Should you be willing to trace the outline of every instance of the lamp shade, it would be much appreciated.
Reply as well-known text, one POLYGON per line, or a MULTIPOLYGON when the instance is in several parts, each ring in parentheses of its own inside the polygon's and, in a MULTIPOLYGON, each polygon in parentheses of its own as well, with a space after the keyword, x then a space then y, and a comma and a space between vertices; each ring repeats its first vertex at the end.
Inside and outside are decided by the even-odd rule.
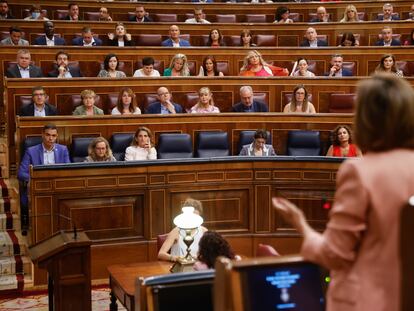
POLYGON ((182 209, 182 213, 175 217, 173 221, 175 225, 179 228, 184 229, 189 229, 198 228, 203 222, 203 218, 199 215, 194 213, 194 207, 190 206, 184 206, 182 209))

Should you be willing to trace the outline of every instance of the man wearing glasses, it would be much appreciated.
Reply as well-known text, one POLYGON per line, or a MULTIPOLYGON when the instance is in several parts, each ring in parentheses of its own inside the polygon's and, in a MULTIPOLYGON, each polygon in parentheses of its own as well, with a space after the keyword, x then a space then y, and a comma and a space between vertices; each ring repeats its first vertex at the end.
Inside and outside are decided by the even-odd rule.
POLYGON ((54 106, 47 103, 46 100, 46 94, 42 86, 35 86, 32 90, 32 103, 29 104, 22 107, 19 114, 21 116, 36 116, 41 117, 55 115, 57 114, 57 110, 54 106))

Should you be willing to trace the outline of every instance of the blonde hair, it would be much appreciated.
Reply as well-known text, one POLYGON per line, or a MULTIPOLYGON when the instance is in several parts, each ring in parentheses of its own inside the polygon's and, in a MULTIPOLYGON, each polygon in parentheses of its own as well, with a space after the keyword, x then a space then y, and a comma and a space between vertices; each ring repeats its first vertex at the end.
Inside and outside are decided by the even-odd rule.
POLYGON ((103 137, 97 137, 89 144, 88 149, 88 155, 92 160, 97 161, 98 158, 97 158, 95 150, 97 144, 101 142, 104 142, 106 147, 106 151, 104 159, 105 160, 111 159, 113 155, 112 152, 112 151, 107 140, 103 137))
POLYGON ((358 13, 356 7, 353 5, 347 5, 344 12, 344 17, 339 21, 341 22, 352 22, 359 21, 358 13), (355 13, 355 18, 354 20, 350 20, 347 15, 348 11, 354 11, 355 13))
POLYGON ((251 69, 250 68, 250 61, 249 63, 250 58, 254 56, 258 56, 260 61, 260 64, 263 66, 269 66, 269 64, 265 62, 261 54, 256 50, 252 50, 248 52, 244 59, 242 68, 239 70, 244 71, 251 69))
POLYGON ((180 76, 190 76, 190 72, 188 67, 188 63, 186 55, 181 53, 179 53, 175 55, 174 56, 171 60, 169 67, 172 70, 174 67, 175 62, 177 59, 181 59, 183 61, 183 65, 181 70, 180 72, 180 76))
POLYGON ((83 90, 80 94, 81 98, 84 99, 86 97, 94 97, 94 98, 96 97, 96 93, 92 90, 88 89, 83 90))
MULTIPOLYGON (((204 93, 207 93, 211 95, 210 101, 209 101, 208 105, 210 106, 214 106, 215 104, 214 105, 213 95, 211 91, 208 87, 203 87, 198 91, 199 95, 199 96, 204 93)), ((204 107, 201 103, 199 99, 196 105, 195 104, 196 109, 200 107, 204 107)))

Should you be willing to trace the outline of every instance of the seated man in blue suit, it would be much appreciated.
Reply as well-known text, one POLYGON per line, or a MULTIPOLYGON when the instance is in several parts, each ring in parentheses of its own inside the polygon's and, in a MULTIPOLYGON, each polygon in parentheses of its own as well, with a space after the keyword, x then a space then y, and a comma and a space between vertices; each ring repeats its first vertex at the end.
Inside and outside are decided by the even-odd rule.
POLYGON ((72 45, 83 46, 101 46, 102 44, 102 40, 98 38, 93 36, 92 28, 88 27, 84 27, 82 30, 82 37, 77 37, 72 40, 72 45))
POLYGON ((171 25, 169 29, 169 32, 170 38, 162 42, 162 46, 171 47, 187 47, 191 46, 189 42, 186 40, 180 39, 180 30, 178 26, 176 25, 171 25))
POLYGON ((388 3, 385 3, 383 6, 383 13, 382 15, 378 15, 377 20, 380 21, 391 21, 400 20, 399 16, 397 14, 393 14, 393 8, 392 4, 388 3))
POLYGON ((145 112, 148 114, 172 114, 181 113, 183 112, 182 107, 178 104, 172 102, 171 99, 171 94, 167 88, 165 87, 161 87, 157 90, 158 100, 160 101, 157 101, 149 105, 145 112))
POLYGON ((39 117, 55 115, 57 114, 57 110, 55 106, 51 105, 46 102, 47 94, 42 86, 36 86, 32 88, 32 103, 29 104, 22 107, 19 114, 21 116, 41 116, 39 117))
POLYGON ((35 45, 57 46, 61 46, 66 44, 64 39, 59 37, 54 34, 54 23, 51 21, 45 21, 43 27, 44 25, 44 31, 45 35, 40 36, 35 39, 34 44, 35 45))
POLYGON ((375 45, 378 46, 401 46, 401 44, 400 40, 392 38, 393 32, 391 27, 387 26, 384 26, 381 32, 382 39, 377 41, 375 45))
POLYGON ((42 138, 42 143, 28 148, 25 153, 19 167, 18 174, 18 179, 20 183, 21 216, 22 224, 22 229, 27 229, 29 224, 28 211, 27 186, 30 179, 29 171, 30 165, 36 166, 39 165, 48 165, 62 163, 70 163, 69 155, 67 147, 56 143, 58 136, 57 126, 53 124, 48 124, 43 127, 42 138))
POLYGON ((339 54, 336 54, 332 56, 331 61, 331 67, 329 72, 325 74, 326 76, 333 77, 338 77, 353 76, 353 72, 344 68, 343 67, 343 56, 339 54))
POLYGON ((263 102, 254 101, 253 92, 253 90, 251 86, 242 86, 240 89, 240 97, 241 101, 233 106, 232 109, 233 112, 268 112, 268 108, 266 104, 262 103, 263 102))
POLYGON ((301 42, 300 46, 303 47, 317 47, 326 46, 328 45, 326 41, 325 40, 317 39, 317 33, 315 29, 316 28, 310 27, 306 30, 305 37, 305 39, 301 42))
POLYGON ((82 75, 80 71, 80 68, 76 66, 70 66, 69 63, 69 54, 63 51, 58 51, 55 57, 56 63, 53 70, 48 73, 48 77, 64 78, 81 77, 82 77, 82 75))

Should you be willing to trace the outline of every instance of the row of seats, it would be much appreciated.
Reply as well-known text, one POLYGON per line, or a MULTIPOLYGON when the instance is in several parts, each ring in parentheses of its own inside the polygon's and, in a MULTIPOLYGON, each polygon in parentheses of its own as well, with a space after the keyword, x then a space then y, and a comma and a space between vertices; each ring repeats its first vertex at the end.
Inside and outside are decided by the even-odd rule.
MULTIPOLYGON (((207 13, 205 18, 210 22, 221 23, 241 23, 245 22, 250 23, 267 23, 275 21, 275 14, 209 14, 207 13)), ((155 22, 161 22, 170 23, 183 22, 186 20, 194 17, 193 13, 178 14, 172 13, 153 13, 148 16, 155 22)), ((295 22, 309 22, 317 17, 317 13, 309 13, 307 17, 305 18, 304 14, 296 12, 290 12, 289 17, 291 19, 295 22)), ((86 11, 80 14, 84 20, 95 21, 99 21, 100 13, 97 12, 86 11)), ((61 20, 66 18, 68 14, 67 10, 63 9, 58 9, 53 12, 53 18, 57 20, 61 20)), ((128 21, 135 18, 135 12, 128 12, 125 16, 124 20, 115 20, 118 21, 128 21)), ((383 18, 383 13, 374 13, 369 20, 374 21, 383 18)), ((358 16, 359 20, 363 21, 367 20, 367 13, 359 11, 358 16)), ((22 13, 23 17, 27 17, 30 16, 30 9, 25 9, 22 13)), ((405 12, 401 15, 406 19, 410 18, 409 12, 405 12)), ((394 12, 392 16, 400 17, 399 12, 394 12)), ((332 16, 328 12, 329 20, 335 21, 337 20, 332 20, 332 16)), ((45 10, 47 17, 48 13, 47 10, 45 10)), ((176 2, 175 0, 171 0, 172 2, 176 2)), ((342 18, 342 15, 338 20, 342 18)))
MULTIPOLYGON (((329 96, 329 104, 328 113, 352 113, 354 109, 355 95, 354 93, 331 93, 329 96)), ((110 93, 108 94, 97 95, 95 99, 95 105, 103 110, 105 114, 111 114, 112 109, 117 106, 118 97, 118 93, 110 93)), ((68 95, 67 100, 62 100, 60 104, 57 105, 58 113, 60 115, 71 115, 75 108, 82 104, 81 98, 79 94, 68 95)), ((185 112, 189 113, 192 107, 197 104, 199 97, 197 92, 185 93, 182 101, 176 101, 177 103, 181 104, 185 112)), ((152 94, 143 94, 143 100, 139 103, 139 105, 143 114, 150 104, 158 100, 156 92, 152 94)), ((20 111, 23 107, 32 103, 32 97, 28 95, 17 96, 17 101, 16 105, 17 111, 20 111)), ((269 107, 269 101, 267 93, 255 92, 253 95, 255 101, 261 102, 265 104, 269 107)), ((225 106, 217 105, 221 112, 230 112, 233 103, 225 103, 225 106)), ((282 105, 284 106, 290 102, 292 98, 292 93, 285 93, 283 96, 283 100, 282 105)), ((308 94, 308 100, 312 103, 312 94, 308 94)), ((138 99, 142 97, 142 94, 137 94, 138 99)), ((220 96, 218 92, 215 96, 220 96)))
MULTIPOLYGON (((191 136, 185 133, 177 133, 160 134, 157 147, 157 154, 159 159, 186 158, 190 158, 194 157, 203 158, 229 156, 231 155, 228 136, 227 132, 215 131, 209 132, 199 132, 196 137, 195 150, 194 152, 191 136)), ((291 131, 288 133, 287 150, 287 156, 317 156, 321 155, 321 144, 319 131, 291 131)), ((125 157, 125 150, 131 144, 134 133, 115 133, 110 139, 110 144, 114 157, 119 161, 123 161, 125 157)), ((88 146, 95 137, 73 137, 70 150, 71 162, 83 162, 88 154, 88 146)), ((253 142, 255 131, 241 131, 236 156, 240 151, 243 146, 253 142)), ((22 154, 29 147, 41 143, 41 137, 37 136, 31 136, 24 139, 22 154)), ((271 144, 271 134, 268 132, 267 144, 271 144)))

